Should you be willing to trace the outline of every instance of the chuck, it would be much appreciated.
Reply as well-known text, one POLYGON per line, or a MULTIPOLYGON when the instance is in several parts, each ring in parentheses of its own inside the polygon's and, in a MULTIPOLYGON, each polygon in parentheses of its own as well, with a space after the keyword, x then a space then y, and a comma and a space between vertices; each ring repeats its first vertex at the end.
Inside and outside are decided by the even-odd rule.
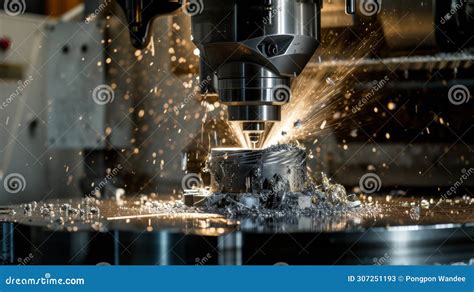
POLYGON ((291 78, 298 76, 313 55, 320 43, 320 11, 322 2, 318 0, 301 1, 293 0, 202 0, 202 12, 192 16, 193 41, 200 50, 201 61, 206 65, 200 69, 212 74, 217 86, 216 90, 222 103, 226 105, 228 110, 228 121, 239 123, 251 146, 257 148, 263 143, 269 127, 281 120, 281 107, 291 101, 291 78))

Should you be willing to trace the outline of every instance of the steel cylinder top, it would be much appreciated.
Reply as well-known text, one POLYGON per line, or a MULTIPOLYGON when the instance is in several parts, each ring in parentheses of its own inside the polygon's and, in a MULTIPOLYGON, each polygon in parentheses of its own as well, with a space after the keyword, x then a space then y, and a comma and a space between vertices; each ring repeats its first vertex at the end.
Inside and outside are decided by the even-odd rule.
POLYGON ((212 149, 209 164, 211 176, 211 188, 213 192, 234 193, 256 193, 264 191, 293 192, 303 191, 304 189, 307 176, 306 171, 306 151, 301 148, 284 145, 279 147, 274 147, 262 150, 234 149, 212 149))

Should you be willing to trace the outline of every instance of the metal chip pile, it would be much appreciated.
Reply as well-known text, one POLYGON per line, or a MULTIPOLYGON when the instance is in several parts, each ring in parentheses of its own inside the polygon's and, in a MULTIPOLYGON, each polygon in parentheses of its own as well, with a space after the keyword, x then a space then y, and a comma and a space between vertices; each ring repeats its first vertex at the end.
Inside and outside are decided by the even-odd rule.
POLYGON ((355 194, 347 195, 345 188, 341 184, 332 183, 326 175, 322 174, 322 179, 321 184, 317 184, 309 182, 305 191, 301 192, 289 192, 281 191, 284 187, 278 189, 278 184, 274 184, 275 187, 270 191, 263 192, 254 194, 250 193, 240 194, 234 194, 216 193, 206 199, 202 207, 208 212, 220 213, 229 218, 237 218, 243 216, 260 217, 258 216, 271 217, 283 217, 299 215, 312 216, 336 216, 348 214, 352 214, 377 213, 378 206, 370 204, 363 204, 355 194))

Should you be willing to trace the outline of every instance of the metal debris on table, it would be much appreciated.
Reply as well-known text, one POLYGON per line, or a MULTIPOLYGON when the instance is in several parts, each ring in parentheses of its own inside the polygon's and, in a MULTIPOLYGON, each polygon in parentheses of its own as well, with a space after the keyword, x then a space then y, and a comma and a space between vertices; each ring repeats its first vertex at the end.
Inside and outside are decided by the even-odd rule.
POLYGON ((419 228, 438 225, 463 226, 473 223, 472 216, 474 209, 474 198, 467 196, 449 199, 417 199, 391 195, 383 196, 349 195, 345 200, 341 188, 329 182, 324 185, 315 186, 306 193, 286 193, 283 199, 288 205, 269 209, 261 205, 261 198, 251 194, 243 194, 238 200, 227 194, 217 194, 206 198, 206 205, 199 207, 188 207, 180 200, 163 200, 155 194, 143 195, 119 201, 115 200, 99 200, 90 198, 78 199, 61 199, 44 202, 0 207, 0 222, 10 222, 72 232, 91 230, 101 232, 118 229, 139 231, 144 229, 148 232, 164 230, 171 230, 196 234, 217 235, 236 230, 258 232, 277 232, 281 230, 288 232, 329 232, 357 230, 380 227, 384 229, 415 225, 419 228), (430 204, 429 208, 419 207, 426 204, 424 200, 430 204))
POLYGON ((229 218, 237 218, 244 216, 285 217, 289 215, 322 216, 336 216, 350 213, 355 215, 357 212, 359 215, 368 214, 373 215, 379 212, 379 207, 373 204, 362 204, 355 194, 347 195, 344 187, 338 184, 332 183, 326 175, 322 174, 322 183, 318 185, 310 182, 304 191, 300 192, 281 191, 277 184, 273 190, 256 193, 233 194, 231 193, 216 193, 208 197, 204 205, 206 211, 223 214, 229 218))

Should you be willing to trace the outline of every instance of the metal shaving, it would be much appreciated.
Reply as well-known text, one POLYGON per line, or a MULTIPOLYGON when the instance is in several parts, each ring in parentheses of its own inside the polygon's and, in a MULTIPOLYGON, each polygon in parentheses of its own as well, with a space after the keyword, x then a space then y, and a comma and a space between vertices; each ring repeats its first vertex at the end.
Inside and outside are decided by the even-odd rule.
POLYGON ((139 213, 166 213, 171 214, 194 213, 198 213, 201 211, 197 208, 191 207, 186 206, 183 201, 179 200, 173 201, 164 201, 152 199, 145 195, 141 195, 140 198, 141 205, 140 206, 139 213))
MULTIPOLYGON (((368 214, 374 214, 378 212, 378 206, 368 203, 362 203, 355 194, 347 194, 346 190, 341 184, 333 183, 323 172, 319 184, 311 181, 306 174, 306 164, 302 163, 302 168, 300 177, 292 177, 292 182, 298 186, 298 191, 288 191, 296 189, 289 187, 290 179, 279 174, 275 174, 272 178, 265 181, 266 187, 253 189, 265 190, 251 193, 214 193, 207 198, 202 206, 206 212, 219 213, 229 218, 256 217, 286 217, 291 216, 296 217, 300 215, 307 216, 324 216, 328 217, 351 214, 361 215, 368 214)), ((277 144, 262 150, 271 153, 284 153, 290 151, 302 151, 301 146, 294 144, 277 144)), ((257 162, 252 183, 263 184, 262 179, 259 175, 262 166, 257 162)))
POLYGON ((280 189, 278 183, 272 184, 273 188, 269 191, 254 194, 250 193, 240 194, 235 194, 215 193, 207 199, 203 207, 206 212, 220 213, 229 218, 249 217, 283 217, 303 215, 306 216, 335 216, 351 214, 376 213, 378 209, 376 205, 362 203, 355 194, 347 195, 344 187, 340 184, 332 183, 326 175, 322 173, 322 180, 320 185, 311 182, 307 183, 306 189, 302 192, 282 192, 283 186, 280 189))
POLYGON ((76 208, 72 207, 72 205, 68 203, 59 204, 51 203, 45 203, 39 204, 35 202, 19 205, 23 210, 24 216, 31 217, 37 214, 42 217, 45 222, 49 222, 56 227, 62 226, 67 222, 82 222, 93 223, 100 220, 100 206, 101 202, 99 200, 91 198, 83 198, 76 208))

